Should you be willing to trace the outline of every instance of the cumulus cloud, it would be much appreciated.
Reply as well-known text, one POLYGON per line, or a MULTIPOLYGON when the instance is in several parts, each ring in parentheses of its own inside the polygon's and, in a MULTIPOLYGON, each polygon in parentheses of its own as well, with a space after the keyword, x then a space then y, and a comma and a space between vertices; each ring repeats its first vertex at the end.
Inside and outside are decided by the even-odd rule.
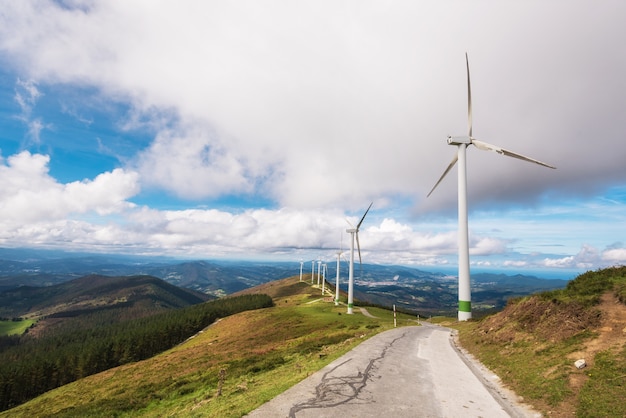
POLYGON ((73 214, 84 214, 91 211, 103 215, 120 212, 132 206, 127 200, 139 191, 137 174, 119 169, 98 175, 95 179, 61 184, 48 174, 49 157, 24 151, 8 158, 4 164, 0 165, 0 215, 3 223, 15 223, 59 220, 73 214))
POLYGON ((623 243, 619 242, 612 245, 608 247, 602 252, 601 257, 603 261, 611 264, 612 265, 626 265, 626 247, 624 247, 623 243))
POLYGON ((597 268, 607 267, 626 264, 626 248, 613 246, 602 251, 589 245, 583 245, 579 252, 575 255, 558 258, 545 258, 542 264, 547 267, 567 268, 587 270, 597 268))
POLYGON ((226 194, 243 194, 251 192, 254 182, 248 175, 239 154, 222 144, 216 142, 211 134, 200 128, 196 128, 189 131, 177 132, 169 130, 160 132, 148 149, 142 152, 137 159, 138 171, 141 175, 144 184, 166 189, 178 196, 189 199, 216 197, 226 194))

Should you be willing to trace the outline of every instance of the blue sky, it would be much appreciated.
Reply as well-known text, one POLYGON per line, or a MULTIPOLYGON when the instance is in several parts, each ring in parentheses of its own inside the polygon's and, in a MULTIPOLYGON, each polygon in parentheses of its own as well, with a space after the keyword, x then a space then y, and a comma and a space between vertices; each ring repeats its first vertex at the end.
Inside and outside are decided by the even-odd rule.
POLYGON ((430 197, 426 196, 456 151, 445 142, 448 135, 465 135, 467 128, 465 53, 469 55, 472 84, 474 137, 555 165, 555 171, 474 148, 468 150, 471 268, 512 272, 543 271, 566 274, 626 263, 626 116, 625 3, 618 1, 493 2, 489 1, 210 1, 0 1, 0 246, 177 256, 187 258, 244 258, 283 260, 333 259, 337 247, 349 245, 345 219, 356 223, 370 202, 375 202, 359 233, 364 262, 452 269, 456 264, 456 176, 451 173, 430 197))

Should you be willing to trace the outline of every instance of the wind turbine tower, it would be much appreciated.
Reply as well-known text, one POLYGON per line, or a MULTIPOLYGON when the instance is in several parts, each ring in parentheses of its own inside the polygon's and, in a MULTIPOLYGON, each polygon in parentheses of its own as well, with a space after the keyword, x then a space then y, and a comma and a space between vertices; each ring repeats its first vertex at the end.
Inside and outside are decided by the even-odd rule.
POLYGON ((311 285, 313 285, 314 279, 315 264, 315 260, 312 260, 312 266, 311 281, 311 285))
POLYGON ((334 301, 336 306, 339 305, 339 290, 340 286, 339 282, 340 278, 340 260, 342 253, 340 249, 337 253, 337 257, 336 278, 336 286, 335 297, 335 301, 334 301))
POLYGON ((303 276, 303 266, 304 262, 302 261, 300 261, 300 276, 299 280, 301 283, 303 276))
POLYGON ((322 265, 322 295, 324 295, 325 291, 325 286, 327 270, 327 264, 325 263, 323 264, 322 265))
POLYGON ((317 285, 319 288, 320 284, 321 266, 322 261, 320 260, 317 261, 318 266, 317 277, 317 285))
POLYGON ((355 238, 357 246, 359 257, 359 261, 361 264, 361 255, 358 234, 360 227, 363 222, 373 203, 372 202, 355 228, 353 227, 346 231, 351 234, 350 261, 349 266, 349 274, 348 297, 348 303, 347 314, 353 314, 353 295, 354 273, 354 256, 355 238))
POLYGON ((471 293, 469 259, 469 243, 467 197, 466 150, 469 145, 473 145, 482 150, 497 152, 502 155, 519 159, 554 169, 555 167, 531 158, 476 139, 472 136, 472 110, 470 76, 468 57, 466 52, 468 111, 468 136, 448 137, 447 141, 449 145, 457 146, 457 151, 451 162, 427 196, 429 196, 458 161, 458 256, 459 273, 458 277, 459 283, 458 298, 459 302, 458 321, 465 321, 472 318, 471 307, 471 293))

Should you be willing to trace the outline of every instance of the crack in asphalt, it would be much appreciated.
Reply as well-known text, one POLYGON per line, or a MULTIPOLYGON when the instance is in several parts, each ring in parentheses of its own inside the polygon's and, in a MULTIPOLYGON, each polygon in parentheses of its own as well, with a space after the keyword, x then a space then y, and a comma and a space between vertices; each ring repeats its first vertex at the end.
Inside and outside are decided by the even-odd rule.
POLYGON ((315 398, 293 405, 289 412, 289 418, 295 418, 297 413, 305 409, 315 409, 335 407, 349 402, 358 398, 360 394, 366 387, 376 362, 378 362, 384 358, 389 348, 397 341, 405 337, 407 333, 403 333, 385 346, 378 357, 371 359, 363 372, 359 371, 356 375, 352 375, 331 377, 329 375, 352 360, 352 357, 334 367, 323 375, 320 383, 316 387, 316 393, 315 398))

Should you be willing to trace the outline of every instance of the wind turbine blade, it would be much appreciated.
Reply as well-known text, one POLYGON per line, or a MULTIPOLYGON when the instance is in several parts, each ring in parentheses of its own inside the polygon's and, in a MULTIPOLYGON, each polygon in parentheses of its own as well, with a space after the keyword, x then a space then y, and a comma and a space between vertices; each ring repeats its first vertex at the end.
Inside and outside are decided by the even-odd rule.
POLYGON ((358 252, 359 258, 359 262, 361 265, 362 261, 360 247, 359 237, 358 233, 358 229, 356 232, 356 240, 358 252))
POLYGON ((467 78, 468 100, 468 126, 469 136, 471 139, 472 135, 472 105, 471 94, 470 75, 468 58, 468 54, 466 52, 466 58, 467 78))
POLYGON ((451 162, 446 169, 435 185, 433 187, 429 193, 428 194, 427 196, 428 198, 437 187, 443 179, 453 167, 456 163, 458 158, 458 154, 456 152, 451 162))
MULTIPOLYGON (((359 229, 366 216, 370 209, 373 204, 373 201, 369 206, 368 208, 361 219, 356 228, 357 232, 358 232, 359 229)), ((358 235, 357 236, 358 238, 358 235)))
POLYGON ((476 140, 472 140, 472 143, 478 148, 482 150, 493 151, 506 156, 516 158, 525 161, 534 163, 543 166, 554 169, 556 169, 556 167, 532 158, 513 152, 491 144, 486 143, 482 141, 476 140))

